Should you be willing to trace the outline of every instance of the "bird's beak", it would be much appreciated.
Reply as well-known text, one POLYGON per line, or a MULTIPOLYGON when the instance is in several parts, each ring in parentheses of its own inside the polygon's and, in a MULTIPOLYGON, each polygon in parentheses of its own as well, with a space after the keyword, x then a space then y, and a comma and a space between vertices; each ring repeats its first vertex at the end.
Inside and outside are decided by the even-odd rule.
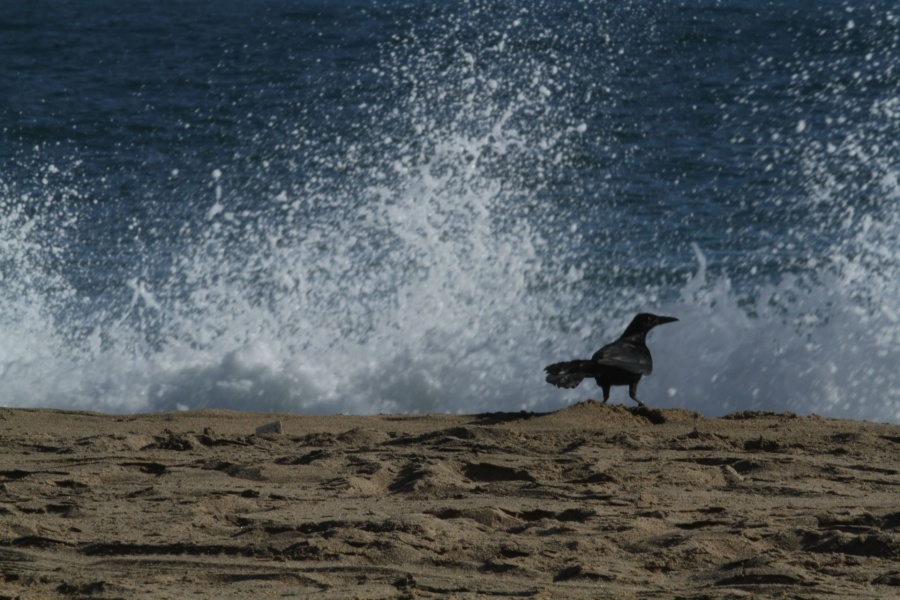
POLYGON ((678 320, 680 319, 675 318, 675 317, 663 316, 657 316, 656 321, 657 319, 657 325, 662 324, 679 321, 678 320))

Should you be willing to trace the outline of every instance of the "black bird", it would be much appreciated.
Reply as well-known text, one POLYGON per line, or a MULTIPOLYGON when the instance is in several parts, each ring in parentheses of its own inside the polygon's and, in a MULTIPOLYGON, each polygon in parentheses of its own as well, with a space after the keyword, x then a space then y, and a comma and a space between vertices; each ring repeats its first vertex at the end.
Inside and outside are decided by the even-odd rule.
POLYGON ((584 378, 594 378, 603 391, 603 401, 608 402, 611 386, 628 385, 630 397, 641 407, 646 405, 636 397, 637 386, 642 376, 652 374, 652 358, 646 343, 647 333, 657 325, 678 321, 677 318, 646 313, 641 313, 635 316, 622 335, 615 341, 604 346, 594 354, 590 360, 575 360, 556 363, 545 367, 547 382, 560 387, 569 389, 577 387, 584 378))

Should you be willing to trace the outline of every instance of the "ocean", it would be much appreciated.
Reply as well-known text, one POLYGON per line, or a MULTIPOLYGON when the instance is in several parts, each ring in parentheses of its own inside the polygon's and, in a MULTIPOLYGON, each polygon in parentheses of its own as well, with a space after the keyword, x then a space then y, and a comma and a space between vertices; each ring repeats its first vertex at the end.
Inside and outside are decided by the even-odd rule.
MULTIPOLYGON (((702 0, 462 1, 136 0, 31 0, 0 5, 0 349, 0 405, 125 413, 210 408, 318 413, 550 411, 602 394, 593 383, 566 392, 544 383, 543 365, 587 356, 620 334, 635 313, 648 311, 681 319, 649 334, 655 371, 641 382, 640 397, 651 406, 686 408, 712 417, 748 409, 900 423, 900 11, 894 2, 702 0)), ((624 388, 614 388, 611 401, 632 405, 624 388)))

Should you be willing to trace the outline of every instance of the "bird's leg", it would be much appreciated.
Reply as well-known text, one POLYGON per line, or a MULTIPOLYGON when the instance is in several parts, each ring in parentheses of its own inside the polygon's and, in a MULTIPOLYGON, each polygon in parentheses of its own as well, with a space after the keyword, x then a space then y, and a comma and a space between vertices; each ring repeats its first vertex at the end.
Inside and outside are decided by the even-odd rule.
POLYGON ((637 398, 636 394, 637 390, 637 383, 633 383, 629 385, 629 395, 640 407, 645 408, 646 406, 641 400, 637 398))
POLYGON ((603 402, 606 403, 608 402, 610 395, 611 386, 607 385, 602 385, 603 397, 603 402))

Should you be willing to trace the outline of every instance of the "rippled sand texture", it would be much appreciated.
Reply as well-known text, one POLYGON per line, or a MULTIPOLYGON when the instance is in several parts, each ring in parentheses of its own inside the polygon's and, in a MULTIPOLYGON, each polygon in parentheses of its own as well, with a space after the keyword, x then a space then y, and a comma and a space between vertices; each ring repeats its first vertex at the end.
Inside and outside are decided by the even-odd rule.
POLYGON ((769 413, 741 413, 714 420, 681 410, 640 410, 586 402, 552 414, 504 413, 473 415, 339 416, 270 415, 215 411, 119 416, 39 410, 0 409, 0 597, 183 598, 309 597, 324 598, 740 598, 883 598, 900 596, 900 426, 769 413), (280 419, 283 433, 254 434, 256 427, 280 419))

